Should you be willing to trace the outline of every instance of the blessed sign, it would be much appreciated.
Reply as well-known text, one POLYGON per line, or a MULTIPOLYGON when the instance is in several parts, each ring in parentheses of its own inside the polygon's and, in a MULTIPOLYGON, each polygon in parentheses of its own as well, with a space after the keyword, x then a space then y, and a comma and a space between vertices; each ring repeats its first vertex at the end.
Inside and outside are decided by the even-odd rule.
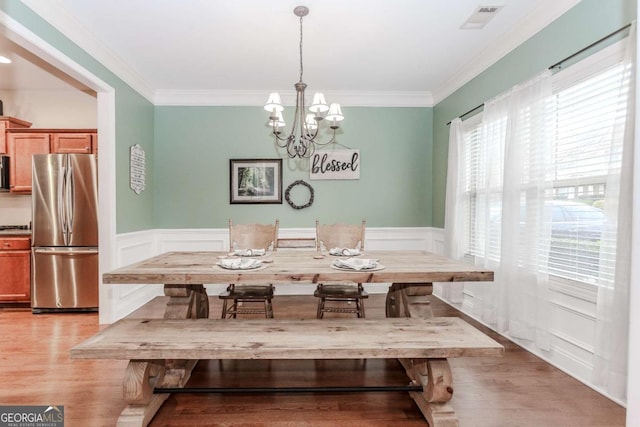
POLYGON ((348 180, 360 178, 360 157, 359 150, 338 150, 334 151, 318 151, 314 153, 310 159, 310 180, 348 180))

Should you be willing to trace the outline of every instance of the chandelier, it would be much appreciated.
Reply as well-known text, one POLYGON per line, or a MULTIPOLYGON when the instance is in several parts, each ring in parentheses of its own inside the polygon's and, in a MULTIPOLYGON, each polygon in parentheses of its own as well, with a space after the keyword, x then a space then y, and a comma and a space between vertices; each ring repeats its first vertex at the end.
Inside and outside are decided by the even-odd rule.
POLYGON ((270 114, 269 121, 277 145, 281 148, 285 148, 289 158, 308 158, 312 156, 318 146, 324 146, 336 141, 336 131, 339 127, 339 122, 344 119, 339 104, 333 103, 328 106, 322 93, 315 93, 308 113, 306 112, 305 95, 306 84, 302 81, 303 73, 302 51, 303 45, 303 17, 309 13, 309 9, 304 6, 297 6, 293 12, 300 20, 300 40, 299 44, 300 60, 300 79, 294 86, 296 93, 296 102, 291 131, 287 136, 283 136, 282 128, 286 125, 282 113, 284 109, 279 93, 271 93, 264 107, 270 114), (327 120, 333 135, 329 141, 321 142, 317 140, 320 125, 323 120, 327 120))

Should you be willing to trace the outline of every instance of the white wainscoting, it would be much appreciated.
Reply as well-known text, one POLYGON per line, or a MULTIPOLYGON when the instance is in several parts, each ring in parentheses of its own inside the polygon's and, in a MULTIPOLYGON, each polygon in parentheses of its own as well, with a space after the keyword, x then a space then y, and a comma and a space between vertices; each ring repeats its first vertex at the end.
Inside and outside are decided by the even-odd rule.
MULTIPOLYGON (((593 351, 595 331, 596 301, 596 286, 567 280, 557 279, 550 282, 550 326, 552 338, 550 351, 544 352, 534 348, 530 342, 506 336, 507 338, 604 395, 611 398, 590 383, 593 367, 593 351)), ((453 303, 442 297, 442 285, 435 285, 434 290, 434 295, 462 311, 473 318, 474 297, 472 291, 465 289, 462 303, 453 303)), ((432 252, 444 254, 444 231, 439 229, 430 229, 432 252)), ((625 403, 612 398, 616 402, 620 404, 625 403)))
MULTIPOLYGON (((551 284, 551 327, 552 337, 551 350, 544 353, 533 348, 526 342, 506 337, 582 382, 591 387, 590 378, 593 367, 593 339, 595 327, 596 297, 595 287, 568 281, 556 281, 551 284)), ((124 266, 167 251, 225 250, 228 246, 228 229, 197 229, 151 230, 117 235, 116 258, 119 266, 124 266)), ((426 250, 440 254, 444 254, 444 233, 442 229, 422 227, 408 228, 375 228, 367 227, 365 247, 372 250, 426 250)), ((163 287, 158 285, 102 285, 108 287, 108 300, 101 303, 101 323, 111 323, 125 316, 156 296, 163 295, 163 287)), ((312 295, 313 287, 301 284, 278 286, 277 294, 312 295)), ((316 231, 311 228, 280 229, 280 237, 313 237, 316 231)), ((473 311, 473 293, 465 290, 463 303, 449 303, 472 317, 473 311)), ((371 293, 385 293, 389 284, 368 284, 367 291, 371 293)), ((224 290, 225 284, 206 284, 209 294, 214 295, 224 290)), ((433 293, 442 300, 442 285, 435 285, 433 293)))
MULTIPOLYGON (((116 237, 116 267, 124 266, 169 251, 197 251, 201 250, 220 251, 225 250, 229 247, 228 236, 228 228, 222 229, 160 229, 121 234, 116 237)), ((163 295, 163 287, 158 285, 101 285, 107 287, 106 297, 100 300, 100 323, 111 323, 127 315, 156 296, 163 295)), ((433 229, 424 227, 398 228, 377 228, 367 227, 365 243, 365 248, 373 250, 434 250, 431 236, 433 229)), ((287 295, 312 295, 314 287, 302 284, 279 285, 276 290, 276 294, 287 295)), ((315 237, 315 228, 291 228, 279 230, 279 236, 283 238, 290 237, 315 237)), ((369 293, 386 293, 389 284, 366 284, 366 288, 369 293)), ((227 284, 205 284, 209 295, 214 295, 224 290, 227 284)))

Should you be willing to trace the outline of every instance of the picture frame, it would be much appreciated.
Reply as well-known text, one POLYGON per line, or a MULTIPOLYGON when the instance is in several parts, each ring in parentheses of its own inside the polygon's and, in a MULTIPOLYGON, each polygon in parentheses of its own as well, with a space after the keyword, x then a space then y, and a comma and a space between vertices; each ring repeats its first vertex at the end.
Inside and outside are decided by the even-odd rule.
POLYGON ((230 204, 282 204, 282 159, 230 159, 230 204))

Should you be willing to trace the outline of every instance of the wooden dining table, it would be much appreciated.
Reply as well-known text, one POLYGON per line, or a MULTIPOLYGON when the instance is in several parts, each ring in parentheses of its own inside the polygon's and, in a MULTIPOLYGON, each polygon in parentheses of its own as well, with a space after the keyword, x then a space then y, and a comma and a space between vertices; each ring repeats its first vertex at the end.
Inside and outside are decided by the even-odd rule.
MULTIPOLYGON (((429 301, 435 282, 493 281, 494 272, 425 251, 363 251, 355 259, 376 259, 377 268, 362 270, 343 270, 332 264, 338 258, 325 252, 295 250, 272 251, 255 259, 262 260, 260 267, 244 270, 225 269, 220 266, 221 261, 237 258, 226 252, 201 251, 183 252, 168 252, 103 274, 103 282, 109 284, 161 284, 168 298, 163 323, 155 323, 151 320, 140 320, 133 326, 149 329, 152 324, 164 329, 154 331, 160 341, 157 353, 148 332, 127 330, 127 319, 116 323, 90 340, 89 346, 99 346, 111 336, 115 350, 107 349, 107 357, 124 357, 122 351, 130 347, 151 350, 156 360, 131 360, 125 374, 124 397, 129 404, 122 414, 118 425, 132 425, 145 426, 168 396, 167 391, 184 389, 198 358, 177 359, 166 354, 193 354, 190 348, 212 348, 211 358, 222 357, 222 336, 239 336, 240 344, 227 344, 234 357, 251 358, 268 357, 271 353, 264 353, 269 346, 255 340, 292 330, 294 335, 282 339, 283 351, 277 352, 280 357, 292 357, 309 351, 308 346, 314 346, 316 356, 335 357, 329 348, 338 345, 332 328, 339 328, 341 336, 346 336, 340 355, 360 358, 365 357, 362 349, 371 345, 369 335, 360 333, 358 327, 370 328, 369 334, 385 341, 380 348, 369 355, 396 354, 394 348, 417 342, 423 343, 426 355, 431 350, 435 356, 423 356, 416 359, 398 356, 414 387, 421 391, 408 391, 432 427, 458 426, 458 421, 449 403, 453 393, 452 372, 446 357, 502 355, 503 347, 467 324, 460 319, 434 318, 429 301), (418 318, 403 320, 428 323, 418 325, 396 325, 404 319, 334 319, 341 324, 313 319, 301 320, 295 325, 285 319, 267 319, 256 325, 246 320, 227 321, 209 319, 209 304, 205 284, 275 284, 280 287, 294 284, 315 286, 319 283, 337 283, 389 283, 386 301, 386 317, 391 318, 418 318), (315 339, 308 340, 295 351, 284 351, 285 346, 291 347, 292 337, 304 339, 312 326, 316 328, 311 334, 315 339), (162 377, 161 394, 150 394, 159 382, 162 377), (198 335, 198 325, 203 321, 210 322, 203 326, 206 333, 198 335), (182 337, 163 342, 161 337, 182 337), (195 321, 179 321, 173 319, 195 319, 195 321), (240 352, 239 347, 247 347, 248 351, 240 352), (264 328, 265 333, 253 333, 264 328), (418 329, 411 335, 411 327, 418 329), (117 332, 124 327, 124 334, 117 332)), ((85 357, 96 356, 90 347, 85 357)))
POLYGON ((433 282, 444 282, 493 281, 493 271, 424 251, 395 250, 391 251, 367 251, 362 252, 357 259, 376 259, 380 267, 372 270, 347 271, 333 267, 333 261, 339 257, 315 251, 276 251, 254 258, 262 261, 262 267, 248 270, 230 270, 219 266, 219 261, 235 257, 227 252, 203 251, 184 251, 168 252, 103 274, 103 282, 109 284, 164 284, 164 294, 169 297, 164 316, 168 319, 205 318, 209 316, 208 298, 204 285, 239 283, 251 284, 270 283, 282 285, 301 284, 316 285, 320 283, 389 283, 386 301, 386 317, 432 317, 429 301, 433 282))

